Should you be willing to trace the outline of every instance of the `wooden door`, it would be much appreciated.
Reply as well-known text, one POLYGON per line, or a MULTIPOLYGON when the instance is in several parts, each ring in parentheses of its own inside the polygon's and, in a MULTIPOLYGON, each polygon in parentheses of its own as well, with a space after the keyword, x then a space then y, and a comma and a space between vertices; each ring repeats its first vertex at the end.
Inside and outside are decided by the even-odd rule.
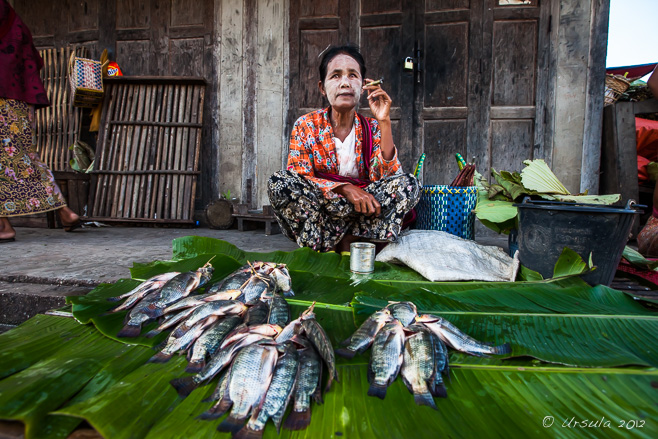
POLYGON ((488 177, 492 167, 498 170, 520 170, 524 159, 543 158, 550 160, 549 142, 543 129, 547 81, 547 68, 549 20, 547 0, 541 6, 538 0, 426 0, 423 10, 417 10, 417 34, 421 42, 421 91, 416 94, 414 145, 420 145, 427 154, 424 176, 424 184, 448 184, 458 172, 454 156, 458 151, 470 162, 474 162, 479 172, 488 177))
POLYGON ((411 172, 421 153, 426 152, 423 184, 448 184, 458 172, 454 153, 459 152, 469 161, 474 161, 482 174, 488 177, 490 168, 519 171, 525 158, 545 158, 550 161, 550 135, 543 129, 547 83, 549 18, 548 1, 530 0, 352 0, 322 2, 323 7, 334 6, 331 12, 306 5, 301 14, 296 12, 300 2, 291 6, 291 26, 290 43, 291 69, 289 130, 296 117, 323 104, 317 89, 317 56, 327 45, 350 41, 358 43, 364 56, 370 77, 384 77, 386 87, 394 102, 391 114, 395 140, 404 171, 411 172), (404 70, 405 57, 414 57, 414 72, 404 70), (312 70, 312 76, 299 73, 312 70), (349 19, 342 18, 347 11, 349 19))

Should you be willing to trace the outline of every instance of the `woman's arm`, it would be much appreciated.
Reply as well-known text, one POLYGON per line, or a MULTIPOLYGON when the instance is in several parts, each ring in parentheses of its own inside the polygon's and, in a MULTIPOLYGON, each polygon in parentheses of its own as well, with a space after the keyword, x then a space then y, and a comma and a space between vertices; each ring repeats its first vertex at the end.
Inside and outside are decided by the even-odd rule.
MULTIPOLYGON (((390 116, 390 109, 392 101, 388 94, 381 88, 381 85, 363 86, 363 88, 368 91, 368 97, 369 106, 380 127, 381 133, 381 141, 380 145, 383 159, 389 161, 395 157, 395 146, 393 140, 390 116)), ((365 82, 371 82, 371 79, 366 78, 365 82)))

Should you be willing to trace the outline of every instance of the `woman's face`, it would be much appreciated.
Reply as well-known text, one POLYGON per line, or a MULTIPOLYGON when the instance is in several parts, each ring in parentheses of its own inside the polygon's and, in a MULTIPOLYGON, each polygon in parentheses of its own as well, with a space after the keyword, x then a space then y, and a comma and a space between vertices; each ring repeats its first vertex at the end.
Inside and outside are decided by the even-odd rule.
POLYGON ((319 85, 322 94, 328 98, 330 104, 334 109, 348 111, 356 107, 360 99, 362 88, 362 78, 360 72, 360 67, 356 60, 349 55, 341 53, 334 57, 328 64, 327 73, 324 83, 320 82, 319 85))

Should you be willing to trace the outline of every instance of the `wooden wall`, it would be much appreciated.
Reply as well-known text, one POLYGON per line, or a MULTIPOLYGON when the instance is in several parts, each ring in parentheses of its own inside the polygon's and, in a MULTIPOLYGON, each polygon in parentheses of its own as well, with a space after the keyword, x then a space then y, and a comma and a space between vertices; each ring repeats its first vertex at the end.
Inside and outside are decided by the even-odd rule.
MULTIPOLYGON (((13 5, 32 30, 38 47, 59 47, 71 44, 88 46, 93 56, 99 56, 102 48, 109 47, 126 74, 201 75, 208 81, 201 162, 202 170, 197 208, 202 210, 207 202, 230 190, 231 194, 257 208, 267 203, 265 180, 275 171, 283 167, 287 154, 290 101, 306 101, 303 97, 291 95, 289 76, 296 71, 300 80, 308 73, 315 83, 316 58, 291 70, 289 53, 292 43, 290 17, 302 17, 299 22, 311 29, 315 23, 302 18, 307 15, 317 15, 326 5, 336 3, 340 12, 349 6, 349 16, 328 17, 337 28, 349 28, 348 41, 360 40, 358 28, 372 29, 379 9, 387 20, 390 1, 364 1, 372 10, 357 10, 355 0, 321 2, 306 0, 15 0, 13 5)), ((532 4, 542 5, 548 1, 551 27, 547 52, 540 52, 534 64, 545 63, 545 69, 539 69, 547 84, 545 107, 537 120, 550 144, 542 145, 558 176, 572 192, 586 186, 595 192, 594 182, 598 181, 603 85, 602 69, 605 63, 605 49, 609 0, 533 0, 532 4)), ((402 0, 403 4, 427 11, 437 2, 402 0)), ((327 30, 303 32, 302 37, 312 40, 327 30)), ((394 115, 401 125, 409 113, 400 109, 394 115)), ((501 36, 499 25, 494 32, 478 35, 483 39, 501 36)), ((413 143, 412 136, 421 136, 406 130, 397 130, 411 136, 399 143, 413 143)), ((489 133, 491 142, 500 142, 495 129, 489 133)), ((500 74, 491 76, 493 81, 505 81, 503 70, 500 74)), ((438 99, 441 89, 424 93, 438 99)), ((493 69, 505 69, 504 65, 493 65, 493 69)), ((491 102, 497 102, 500 97, 494 94, 491 102)), ((404 7, 399 16, 406 18, 404 7)))

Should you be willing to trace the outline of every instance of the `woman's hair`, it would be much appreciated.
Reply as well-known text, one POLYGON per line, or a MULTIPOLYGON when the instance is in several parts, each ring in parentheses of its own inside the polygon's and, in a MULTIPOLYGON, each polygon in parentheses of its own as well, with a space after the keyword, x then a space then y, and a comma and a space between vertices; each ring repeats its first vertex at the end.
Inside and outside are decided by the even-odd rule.
POLYGON ((365 62, 363 57, 356 46, 347 44, 349 45, 337 46, 331 46, 327 49, 325 51, 323 55, 319 66, 320 80, 323 84, 326 77, 329 62, 339 54, 345 54, 353 58, 358 64, 360 68, 361 77, 365 79, 366 69, 365 62))

